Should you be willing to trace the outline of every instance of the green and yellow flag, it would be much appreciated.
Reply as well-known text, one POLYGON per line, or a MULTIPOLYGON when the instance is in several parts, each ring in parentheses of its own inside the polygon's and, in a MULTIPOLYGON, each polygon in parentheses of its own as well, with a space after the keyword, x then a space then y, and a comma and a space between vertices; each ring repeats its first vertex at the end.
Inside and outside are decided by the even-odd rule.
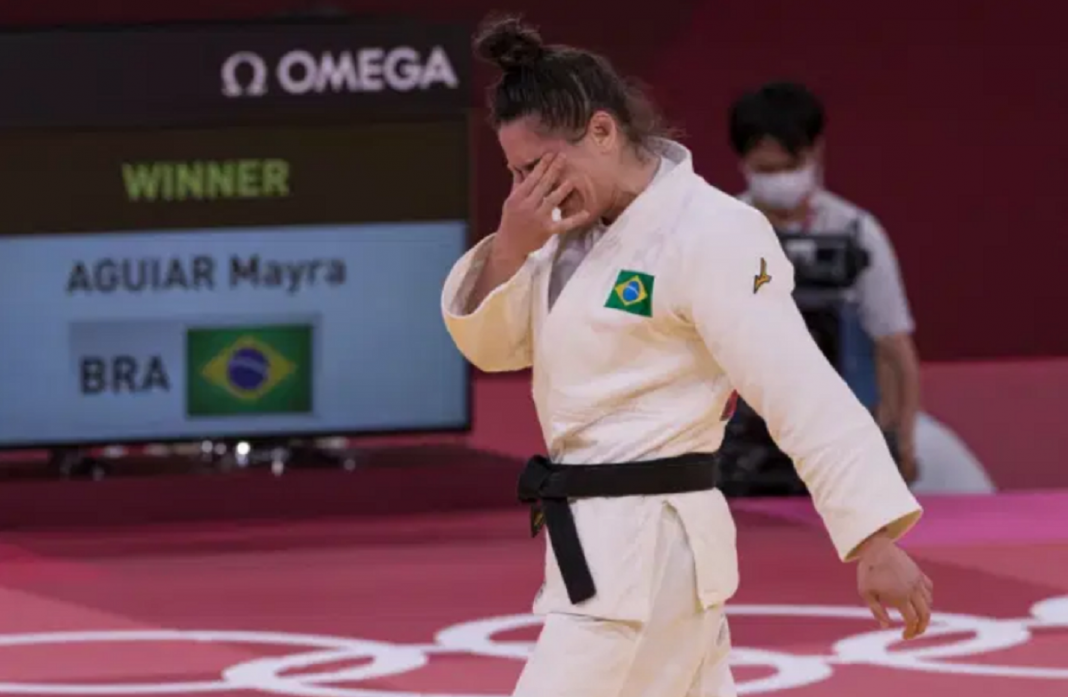
POLYGON ((192 328, 187 331, 186 344, 187 366, 187 414, 191 417, 224 416, 247 414, 296 414, 312 412, 313 355, 312 344, 313 327, 309 325, 261 326, 213 328, 192 328))
POLYGON ((648 274, 627 270, 619 271, 615 284, 605 303, 605 307, 619 310, 640 316, 647 317, 652 317, 653 301, 654 277, 648 274))

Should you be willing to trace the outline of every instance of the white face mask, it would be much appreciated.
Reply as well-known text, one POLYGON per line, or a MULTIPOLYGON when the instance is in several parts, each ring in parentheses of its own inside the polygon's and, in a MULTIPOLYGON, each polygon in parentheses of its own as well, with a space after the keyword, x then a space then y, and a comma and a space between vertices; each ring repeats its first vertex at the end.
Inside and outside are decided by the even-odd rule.
POLYGON ((745 171, 745 175, 748 183, 749 191, 754 201, 775 210, 794 210, 818 187, 818 173, 815 164, 811 163, 796 170, 768 174, 745 171))

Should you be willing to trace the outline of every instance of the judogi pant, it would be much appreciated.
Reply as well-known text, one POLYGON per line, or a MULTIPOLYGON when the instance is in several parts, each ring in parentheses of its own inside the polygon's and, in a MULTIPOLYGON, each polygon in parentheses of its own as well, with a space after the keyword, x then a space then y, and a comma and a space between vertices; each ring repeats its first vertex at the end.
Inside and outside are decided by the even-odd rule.
POLYGON ((548 615, 533 654, 524 669, 514 693, 515 697, 737 697, 728 662, 730 643, 729 629, 722 606, 703 610, 697 596, 695 561, 680 519, 670 507, 661 518, 655 558, 657 577, 648 621, 642 623, 617 621, 577 615, 553 613, 548 615))

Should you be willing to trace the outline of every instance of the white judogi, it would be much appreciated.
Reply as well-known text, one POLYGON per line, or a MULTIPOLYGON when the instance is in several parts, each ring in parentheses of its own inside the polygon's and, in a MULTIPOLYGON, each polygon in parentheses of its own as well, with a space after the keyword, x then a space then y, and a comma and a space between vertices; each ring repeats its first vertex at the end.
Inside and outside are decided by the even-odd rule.
MULTIPOLYGON (((458 261, 446 282, 442 300, 447 329, 466 358, 486 372, 533 368, 533 398, 552 462, 584 464, 629 462, 718 450, 724 431, 723 411, 734 389, 763 416, 778 446, 792 457, 843 561, 867 537, 885 526, 898 537, 918 519, 921 509, 899 475, 879 428, 815 345, 792 298, 793 272, 767 220, 757 210, 714 188, 694 173, 689 152, 677 143, 662 141, 664 160, 659 176, 590 247, 550 308, 549 287, 561 242, 558 237, 530 256, 518 273, 467 314, 467 299, 494 240, 490 235, 458 261), (652 311, 641 315, 625 309, 643 307, 643 297, 652 311), (757 285, 763 267, 770 280, 757 285)), ((547 547, 545 584, 534 609, 551 617, 520 685, 520 693, 534 697, 645 695, 639 684, 592 684, 594 653, 602 667, 608 659, 595 650, 589 627, 618 652, 616 661, 633 667, 650 661, 655 650, 661 664, 678 661, 677 650, 704 639, 710 625, 726 632, 720 610, 738 586, 734 525, 724 497, 716 490, 675 495, 577 500, 571 503, 579 535, 598 593, 578 607, 570 603, 551 549, 547 547), (666 575, 695 578, 691 598, 681 601, 698 621, 677 643, 641 641, 642 632, 657 626, 666 575), (654 563, 683 538, 692 554, 663 570, 654 563), (591 646, 590 662, 567 657, 581 646, 591 646), (680 525, 665 533, 665 517, 677 514, 680 525)), ((695 664, 678 694, 730 695, 730 685, 724 665, 695 664)))

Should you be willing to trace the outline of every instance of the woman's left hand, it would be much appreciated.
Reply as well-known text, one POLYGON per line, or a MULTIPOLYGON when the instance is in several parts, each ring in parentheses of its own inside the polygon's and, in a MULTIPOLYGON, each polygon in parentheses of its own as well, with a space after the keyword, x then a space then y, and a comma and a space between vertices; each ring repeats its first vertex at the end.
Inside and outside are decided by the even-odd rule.
POLYGON ((933 600, 933 582, 922 572, 917 564, 884 533, 879 533, 863 544, 858 557, 858 591, 882 626, 888 628, 892 624, 886 608, 893 608, 900 612, 905 621, 903 638, 907 640, 923 635, 929 625, 933 600))

